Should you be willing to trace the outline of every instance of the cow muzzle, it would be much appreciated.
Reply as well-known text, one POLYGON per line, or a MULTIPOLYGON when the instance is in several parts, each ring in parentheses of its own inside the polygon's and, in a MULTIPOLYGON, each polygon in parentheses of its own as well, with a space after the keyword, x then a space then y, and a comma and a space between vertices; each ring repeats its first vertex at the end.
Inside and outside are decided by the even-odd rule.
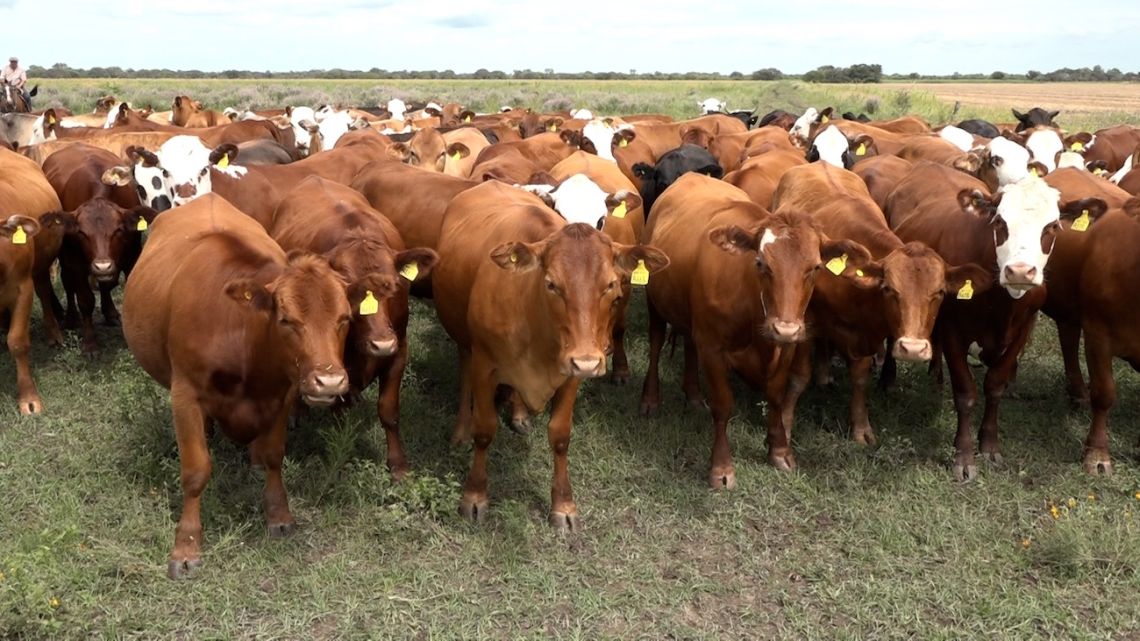
POLYGON ((1001 281, 1004 286, 1015 289, 1026 290, 1040 284, 1040 270, 1036 267, 1023 262, 1007 264, 1003 269, 1001 281))
POLYGON ((769 335, 774 342, 781 343, 793 343, 803 340, 805 336, 805 327, 803 323, 798 321, 787 321, 773 320, 769 325, 769 335))
POLYGON ((386 339, 367 341, 365 351, 369 356, 378 357, 386 357, 395 354, 398 348, 398 341, 394 336, 386 339))
POLYGON ((91 263, 90 268, 91 273, 94 279, 100 283, 117 282, 118 278, 118 271, 116 263, 111 260, 96 260, 91 263))
POLYGON ((586 353, 569 357, 568 362, 568 374, 576 378, 592 378, 604 375, 606 371, 606 359, 604 354, 600 352, 586 353))
POLYGON ((904 338, 900 338, 895 341, 891 356, 900 361, 923 362, 928 361, 932 358, 932 349, 930 341, 925 339, 904 338))
POLYGON ((307 377, 301 387, 301 398, 308 405, 316 407, 326 407, 332 405, 340 397, 348 392, 348 378, 346 372, 341 368, 328 367, 307 377))
POLYGON ((187 201, 193 199, 197 194, 197 186, 190 183, 184 183, 175 186, 174 191, 175 199, 179 201, 187 201))

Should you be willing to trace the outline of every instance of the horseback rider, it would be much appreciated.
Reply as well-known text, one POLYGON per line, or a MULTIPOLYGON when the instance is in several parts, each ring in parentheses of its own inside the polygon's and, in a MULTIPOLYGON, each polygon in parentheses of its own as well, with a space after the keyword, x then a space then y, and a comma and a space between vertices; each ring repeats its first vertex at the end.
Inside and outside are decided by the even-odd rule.
POLYGON ((31 97, 26 86, 27 82, 27 77, 26 72, 23 67, 19 65, 18 57, 12 55, 9 59, 9 64, 0 71, 0 81, 9 84, 20 91, 29 111, 31 110, 31 97))

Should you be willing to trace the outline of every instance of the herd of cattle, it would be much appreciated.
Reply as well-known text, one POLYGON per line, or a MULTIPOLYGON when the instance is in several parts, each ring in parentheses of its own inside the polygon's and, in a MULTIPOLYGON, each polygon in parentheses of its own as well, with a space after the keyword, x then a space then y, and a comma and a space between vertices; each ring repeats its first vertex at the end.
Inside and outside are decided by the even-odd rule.
POLYGON ((1106 417, 1115 400, 1112 357, 1140 366, 1140 330, 1132 303, 1140 292, 1140 129, 1126 126, 1069 134, 1053 123, 1057 113, 1035 108, 1008 125, 970 121, 934 129, 917 116, 879 122, 822 111, 727 114, 719 100, 701 102, 702 115, 682 122, 657 114, 597 117, 585 110, 543 114, 517 108, 479 115, 456 104, 408 105, 397 99, 378 109, 307 108, 219 113, 181 95, 166 113, 137 110, 110 97, 80 117, 58 110, 3 116, 12 151, 0 148, 0 300, 16 365, 19 409, 26 415, 44 411, 29 365, 29 318, 36 293, 48 343, 62 343, 61 324, 81 327, 83 351, 98 350, 93 322, 97 289, 104 322, 120 322, 111 291, 125 278, 121 323, 127 344, 143 370, 170 390, 185 498, 168 572, 181 577, 200 565, 200 498, 211 471, 206 435, 210 420, 250 449, 252 461, 266 469, 265 509, 271 533, 284 535, 294 527, 281 475, 287 421, 299 402, 323 408, 351 402, 376 380, 389 469, 397 479, 408 469, 399 434, 400 383, 407 363, 408 295, 432 298, 440 321, 458 347, 461 386, 453 442, 473 441, 473 462, 459 503, 462 515, 480 521, 488 511, 487 452, 504 406, 516 431, 552 401, 548 434, 554 461, 550 521, 558 529, 580 527, 566 460, 580 380, 607 374, 618 384, 632 377, 623 345, 631 287, 646 286, 651 346, 639 411, 652 416, 660 406, 659 357, 670 327, 684 345, 683 394, 693 405, 703 405, 701 372, 715 430, 709 483, 721 489, 736 485, 726 426, 733 411, 730 371, 765 392, 769 462, 785 470, 797 466, 790 440, 796 404, 811 379, 827 382, 835 355, 846 361, 851 377, 850 420, 855 441, 876 442, 865 396, 874 361, 882 359, 881 378, 889 386, 898 360, 929 362, 937 379, 948 364, 958 419, 952 474, 962 481, 977 476, 972 420, 977 390, 966 356, 973 354, 987 366, 978 450, 984 459, 1000 459, 997 410, 1040 309, 1058 323, 1069 394, 1094 410, 1083 461, 1088 473, 1111 473, 1106 417), (1083 331, 1090 379, 1087 388, 1076 356, 1083 331), (52 280, 57 258, 67 306, 57 299, 52 280))

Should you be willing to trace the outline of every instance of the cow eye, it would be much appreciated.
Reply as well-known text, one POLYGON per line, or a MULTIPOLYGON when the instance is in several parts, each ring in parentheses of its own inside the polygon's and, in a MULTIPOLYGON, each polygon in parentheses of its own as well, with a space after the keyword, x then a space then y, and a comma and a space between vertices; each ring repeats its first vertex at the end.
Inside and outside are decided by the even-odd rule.
POLYGON ((605 220, 605 216, 601 216, 598 220, 596 224, 596 229, 600 231, 603 229, 604 224, 605 220))
POLYGON ((162 169, 162 175, 165 177, 169 177, 170 174, 169 173, 166 169, 162 169))
POLYGON ((549 280, 545 280, 545 285, 548 292, 553 293, 558 293, 558 288, 553 281, 549 280))
POLYGON ((208 173, 209 169, 208 167, 203 167, 203 168, 200 173, 200 176, 204 176, 208 173))

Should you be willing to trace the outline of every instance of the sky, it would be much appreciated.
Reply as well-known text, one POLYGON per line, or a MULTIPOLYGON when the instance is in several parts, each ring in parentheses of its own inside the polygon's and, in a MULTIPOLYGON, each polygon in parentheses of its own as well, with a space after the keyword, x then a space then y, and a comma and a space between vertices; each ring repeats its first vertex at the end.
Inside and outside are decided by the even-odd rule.
POLYGON ((960 0, 932 5, 916 0, 856 0, 845 2, 683 0, 546 2, 466 0, 460 3, 386 0, 56 0, 47 16, 42 1, 0 0, 0 24, 22 26, 6 29, 5 45, 27 65, 63 62, 75 67, 169 68, 214 71, 233 69, 281 71, 322 68, 473 71, 477 69, 582 71, 745 72, 770 67, 797 74, 826 64, 880 63, 885 73, 1019 72, 1099 65, 1124 71, 1140 71, 1140 51, 1133 42, 1140 31, 1140 3, 1135 0, 1099 0, 1077 4, 1069 0, 960 0))

